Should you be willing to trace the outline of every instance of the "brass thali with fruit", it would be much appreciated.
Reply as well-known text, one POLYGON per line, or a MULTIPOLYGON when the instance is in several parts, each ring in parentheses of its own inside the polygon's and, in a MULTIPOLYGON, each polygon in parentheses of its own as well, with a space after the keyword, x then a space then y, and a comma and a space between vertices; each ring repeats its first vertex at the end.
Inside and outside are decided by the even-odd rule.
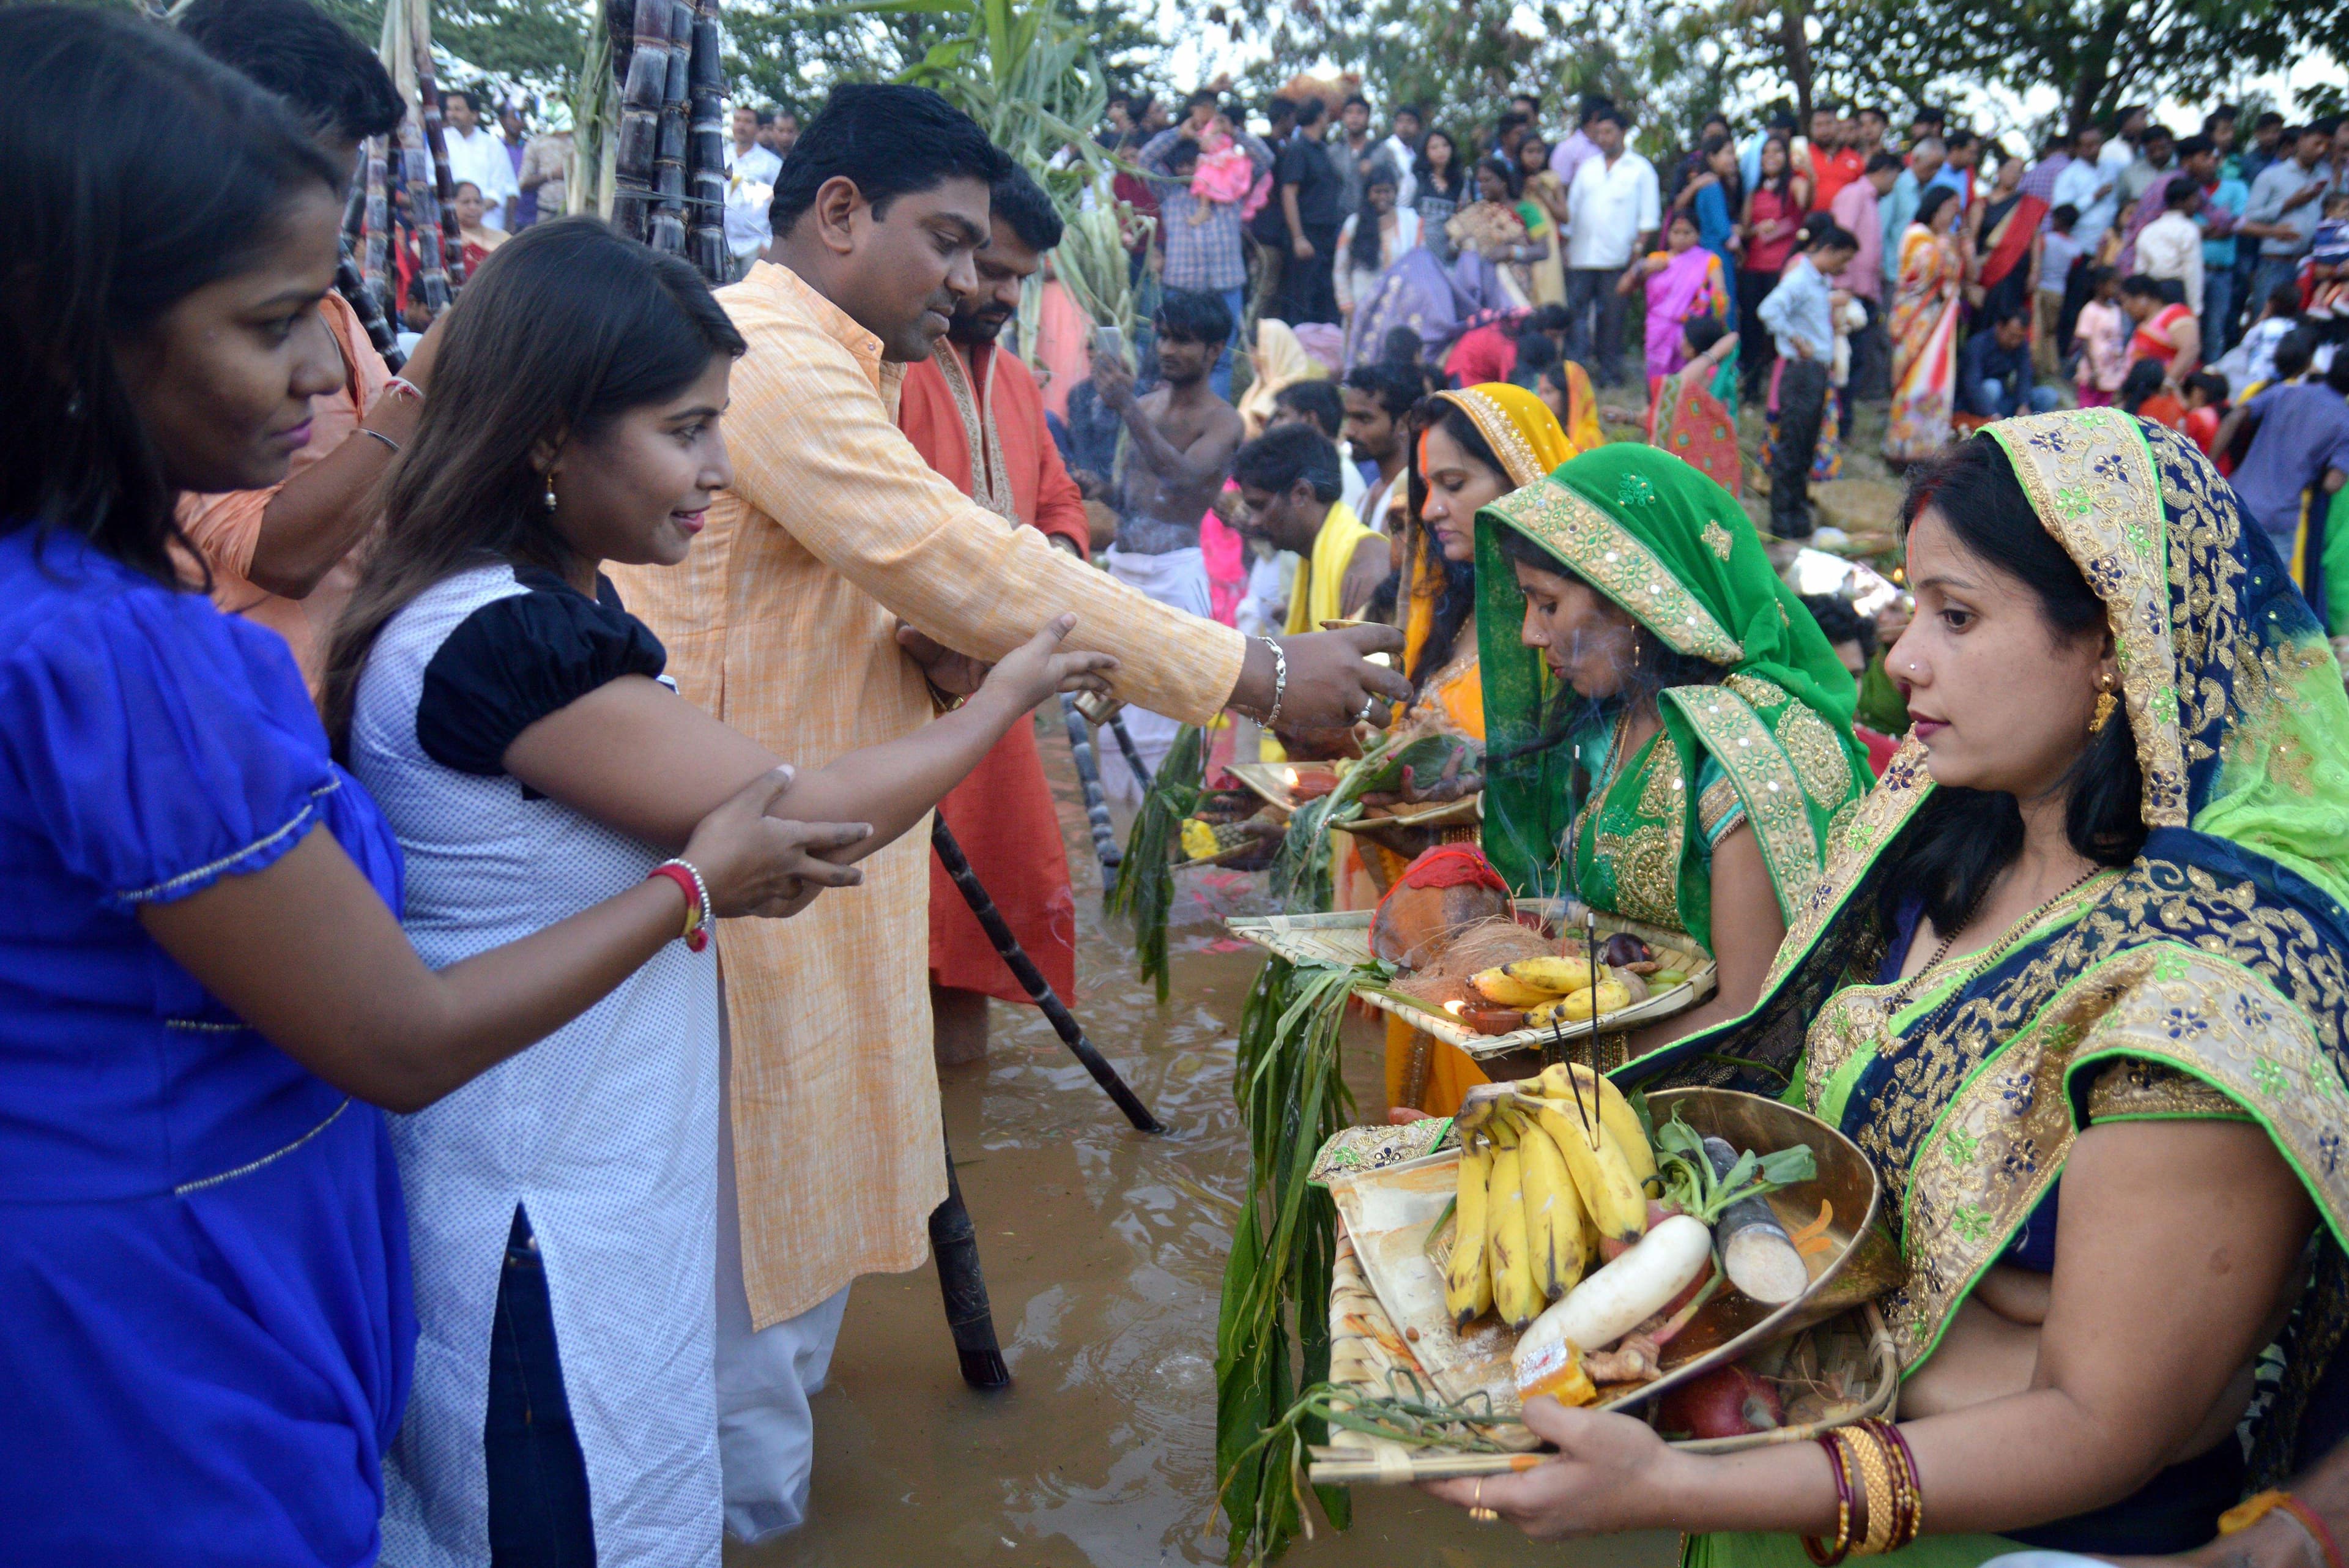
MULTIPOLYGON (((1533 939, 1522 944, 1522 956, 1452 973, 1465 964, 1435 961, 1402 971, 1385 986, 1364 982, 1355 992, 1362 1001, 1402 1018, 1482 1062, 1540 1051, 1591 1034, 1627 1032, 1696 1006, 1715 990, 1716 965, 1685 936, 1602 912, 1591 917, 1599 950, 1593 959, 1581 924, 1561 918, 1563 911, 1526 905, 1517 919, 1533 939), (1476 974, 1528 961, 1536 961, 1541 986, 1523 981, 1527 1004, 1514 1005, 1483 995, 1475 983, 1476 974), (1646 955, 1620 965, 1609 963, 1605 945, 1619 938, 1638 942, 1646 955), (1592 990, 1602 1002, 1596 1017, 1571 998, 1592 990), (1633 975, 1630 963, 1649 966, 1649 972, 1633 975), (1626 981, 1639 980, 1640 995, 1626 981), (1588 983, 1594 976, 1606 992, 1588 983)), ((1233 919, 1226 923, 1232 932, 1295 962, 1361 965, 1372 959, 1372 914, 1366 912, 1233 919)))
POLYGON ((1889 1409, 1898 1392, 1889 1337, 1870 1302, 1896 1279, 1898 1257, 1878 1222, 1879 1185, 1865 1156, 1831 1127, 1776 1100, 1704 1087, 1660 1091, 1635 1106, 1585 1069, 1553 1064, 1540 1077, 1478 1091, 1463 1111, 1460 1146, 1387 1167, 1335 1173, 1328 1180, 1342 1221, 1331 1301, 1332 1380, 1366 1418, 1314 1450, 1311 1480, 1338 1484, 1497 1473, 1524 1467, 1537 1441, 1516 1420, 1519 1400, 1534 1394, 1645 1416, 1671 1439, 1716 1449, 1791 1439, 1889 1409), (1381 1432, 1381 1407, 1461 1413, 1456 1447, 1423 1424, 1413 1434, 1381 1432))

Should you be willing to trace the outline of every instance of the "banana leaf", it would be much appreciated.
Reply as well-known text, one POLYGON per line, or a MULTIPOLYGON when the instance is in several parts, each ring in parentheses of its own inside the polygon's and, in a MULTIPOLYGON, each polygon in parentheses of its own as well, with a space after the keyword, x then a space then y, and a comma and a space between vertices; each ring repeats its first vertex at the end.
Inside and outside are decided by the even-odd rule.
POLYGON ((1204 747, 1201 731, 1187 725, 1179 730, 1139 809, 1107 902, 1110 913, 1132 918, 1141 979, 1154 982, 1156 1001, 1164 1005, 1171 994, 1167 925, 1174 891, 1173 866, 1184 820, 1197 809, 1204 779, 1204 747))
MULTIPOLYGON (((1353 1104, 1340 1069, 1340 1033, 1349 992, 1367 972, 1353 966, 1294 965, 1274 957, 1260 972, 1244 1007, 1236 1066, 1236 1092, 1249 1142, 1248 1191, 1237 1224, 1221 1298, 1217 1335, 1217 1464, 1230 1563, 1262 1563, 1279 1556, 1307 1523, 1303 1491, 1293 1481, 1293 1446, 1266 1439, 1284 1425, 1308 1443, 1326 1439, 1324 1417, 1294 1411, 1298 1392, 1327 1383, 1330 1363, 1329 1301, 1335 1248, 1335 1208, 1328 1191, 1307 1179, 1321 1144, 1350 1121, 1353 1104)), ((1350 1521, 1350 1497, 1341 1488, 1315 1489, 1324 1514, 1340 1530, 1350 1521)))

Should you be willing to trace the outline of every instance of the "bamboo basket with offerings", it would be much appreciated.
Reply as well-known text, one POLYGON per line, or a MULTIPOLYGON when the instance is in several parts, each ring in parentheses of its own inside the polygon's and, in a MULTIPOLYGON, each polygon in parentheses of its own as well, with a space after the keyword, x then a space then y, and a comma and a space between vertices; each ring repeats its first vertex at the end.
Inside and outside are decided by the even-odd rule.
POLYGON ((1669 1441, 1710 1452, 1794 1441, 1891 1409, 1899 1385, 1890 1336, 1871 1301, 1898 1277, 1897 1252, 1878 1222, 1881 1189, 1867 1158, 1835 1128, 1779 1101, 1714 1088, 1666 1089, 1636 1103, 1584 1066, 1559 1064, 1536 1078, 1475 1090, 1452 1131, 1462 1144, 1382 1168, 1340 1169, 1327 1182, 1340 1220, 1331 1272, 1330 1381, 1299 1404, 1327 1438, 1307 1443, 1296 1420, 1287 1429, 1317 1487, 1504 1473, 1538 1464, 1538 1441, 1520 1421, 1521 1400, 1537 1395, 1644 1416, 1669 1441))

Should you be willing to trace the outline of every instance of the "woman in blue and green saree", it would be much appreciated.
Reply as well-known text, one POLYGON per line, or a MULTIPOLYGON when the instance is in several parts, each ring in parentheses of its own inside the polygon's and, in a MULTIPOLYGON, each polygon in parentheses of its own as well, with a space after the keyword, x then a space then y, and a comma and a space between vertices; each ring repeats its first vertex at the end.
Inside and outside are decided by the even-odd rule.
POLYGON ((1688 462, 1650 446, 1619 442, 1578 456, 1480 511, 1476 524, 1477 624, 1488 751, 1484 841, 1488 857, 1518 894, 1578 897, 1591 907, 1684 934, 1716 960, 1717 992, 1702 1006, 1629 1038, 1639 1052, 1751 1007, 1792 912, 1820 871, 1822 849, 1836 815, 1854 809, 1870 777, 1852 727, 1855 684, 1796 595, 1779 580, 1741 503, 1688 462))
MULTIPOLYGON (((1903 1374, 1896 1433, 1913 1455, 1923 1537, 1889 1555, 1909 1568, 1968 1568, 2023 1545, 2109 1555, 2178 1552, 2210 1541, 2222 1511, 2323 1453, 2327 1373, 2349 1319, 2342 1238, 2348 1226, 2349 710, 2339 668, 2272 548, 2208 462, 2183 437, 2103 409, 2002 421, 1913 475, 1905 528, 1917 617, 1890 658, 1917 723, 1881 782, 1844 824, 1750 1014, 1629 1065, 1624 1080, 1712 1083, 1797 1099, 1854 1139, 1877 1166, 1905 1273, 1882 1301, 1903 1374)), ((1681 1528, 1693 1568, 1798 1568, 1805 1537, 1838 1536, 1837 1490, 1827 1454, 1808 1442, 1708 1458, 1670 1449, 1640 1420, 1531 1402, 1526 1419, 1563 1452, 1523 1475, 1438 1489, 1452 1501, 1498 1510, 1535 1534, 1681 1528)))

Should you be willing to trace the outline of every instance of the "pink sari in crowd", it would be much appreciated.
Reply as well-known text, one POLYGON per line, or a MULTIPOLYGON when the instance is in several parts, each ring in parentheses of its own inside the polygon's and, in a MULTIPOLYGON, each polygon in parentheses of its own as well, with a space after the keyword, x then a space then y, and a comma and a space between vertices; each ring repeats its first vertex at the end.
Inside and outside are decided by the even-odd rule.
POLYGON ((1671 255, 1665 267, 1650 275, 1646 281, 1645 354, 1647 373, 1651 379, 1675 373, 1688 362, 1681 334, 1684 322, 1707 315, 1726 320, 1728 297, 1720 260, 1712 251, 1694 245, 1676 255, 1671 255))

